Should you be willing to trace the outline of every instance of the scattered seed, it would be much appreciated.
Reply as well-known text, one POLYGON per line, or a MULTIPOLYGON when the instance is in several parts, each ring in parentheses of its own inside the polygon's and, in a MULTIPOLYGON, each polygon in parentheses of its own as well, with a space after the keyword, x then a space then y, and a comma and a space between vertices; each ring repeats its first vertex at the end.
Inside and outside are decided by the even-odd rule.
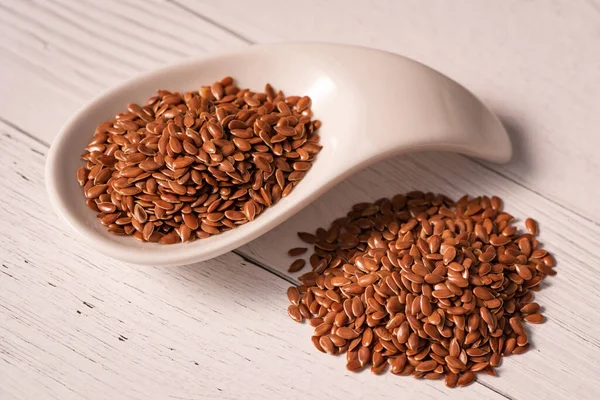
POLYGON ((525 305, 520 309, 521 313, 526 314, 533 314, 537 313, 540 309, 540 307, 538 303, 533 302, 525 305))
POLYGON ((307 250, 307 248, 303 247, 296 247, 298 248, 293 248, 288 251, 288 256, 295 257, 305 253, 307 250))
POLYGON ((543 315, 538 313, 533 313, 535 314, 530 314, 523 317, 523 319, 527 322, 537 324, 541 323, 545 320, 544 319, 543 315))
POLYGON ((288 299, 292 304, 297 305, 299 304, 300 296, 299 290, 294 286, 288 288, 287 293, 288 299))
POLYGON ((292 273, 300 271, 305 265, 306 263, 306 261, 302 259, 297 259, 289 266, 288 271, 288 272, 292 273))
POLYGON ((316 243, 317 239, 315 235, 305 232, 298 232, 298 235, 300 239, 309 244, 313 244, 316 243))

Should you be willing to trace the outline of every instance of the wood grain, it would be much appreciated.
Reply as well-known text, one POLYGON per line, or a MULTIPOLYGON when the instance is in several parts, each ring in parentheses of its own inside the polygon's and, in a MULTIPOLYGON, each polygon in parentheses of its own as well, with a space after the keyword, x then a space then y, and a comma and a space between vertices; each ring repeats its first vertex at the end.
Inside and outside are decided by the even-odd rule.
POLYGON ((233 2, 193 0, 184 3, 189 7, 208 16, 219 23, 243 33, 251 42, 320 41, 361 45, 406 55, 441 71, 464 85, 488 104, 510 129, 515 151, 513 161, 505 166, 487 165, 491 168, 591 220, 600 223, 600 202, 596 201, 600 188, 589 184, 600 179, 600 158, 590 147, 597 147, 600 143, 597 133, 600 122, 598 103, 600 96, 600 40, 598 34, 600 2, 596 0, 576 2, 561 0, 552 2, 515 0, 486 2, 467 0, 449 2, 442 0, 379 1, 359 6, 348 7, 345 0, 306 0, 301 7, 285 6, 274 0, 257 0, 253 5, 254 12, 233 2), (276 16, 259 10, 275 10, 276 16))
POLYGON ((0 98, 0 116, 49 143, 65 121, 84 104, 110 87, 142 71, 190 57, 197 56, 226 48, 234 48, 243 44, 239 39, 206 22, 186 16, 186 12, 171 4, 158 3, 154 5, 143 1, 51 1, 0 1, 0 34, 5 39, 0 42, 3 75, 0 79, 1 88, 11 95, 0 98), (34 109, 36 118, 30 117, 34 109))
POLYGON ((505 398, 479 383, 466 390, 449 390, 441 382, 421 381, 389 375, 380 377, 367 373, 355 375, 345 371, 343 358, 323 355, 311 346, 309 325, 300 326, 287 317, 286 281, 230 253, 210 261, 182 267, 164 268, 132 266, 107 259, 82 243, 52 211, 44 192, 43 171, 46 148, 0 122, 0 174, 2 187, 0 237, 2 248, 0 263, 0 399, 97 399, 110 398, 145 399, 200 399, 335 398, 389 396, 395 393, 427 399, 438 397, 500 400, 505 398))
POLYGON ((600 332, 598 320, 600 224, 598 139, 597 134, 600 63, 597 1, 575 2, 459 1, 382 1, 350 6, 339 0, 287 3, 257 0, 249 8, 246 3, 172 0, 83 1, 63 0, 35 1, 0 0, 0 85, 4 94, 0 99, 0 267, 0 399, 59 398, 307 398, 389 397, 395 394, 427 398, 599 398, 600 332), (515 159, 506 166, 493 165, 456 155, 430 153, 401 157, 376 164, 343 183, 277 229, 232 253, 203 264, 169 269, 133 267, 102 258, 92 249, 85 247, 48 207, 43 185, 43 162, 47 147, 64 121, 90 98, 141 71, 184 58, 251 43, 301 40, 359 44, 405 54, 449 74, 487 102, 509 127, 515 148, 515 159), (425 382, 390 376, 348 375, 342 359, 319 354, 310 344, 310 327, 294 325, 285 315, 288 259, 286 249, 298 245, 296 230, 310 230, 345 213, 351 204, 413 189, 432 190, 458 197, 463 194, 502 193, 509 211, 522 220, 529 215, 540 221, 542 242, 559 259, 558 275, 548 280, 537 297, 549 322, 531 329, 534 348, 528 354, 506 358, 498 378, 482 377, 479 383, 464 390, 447 391, 441 382, 425 382))

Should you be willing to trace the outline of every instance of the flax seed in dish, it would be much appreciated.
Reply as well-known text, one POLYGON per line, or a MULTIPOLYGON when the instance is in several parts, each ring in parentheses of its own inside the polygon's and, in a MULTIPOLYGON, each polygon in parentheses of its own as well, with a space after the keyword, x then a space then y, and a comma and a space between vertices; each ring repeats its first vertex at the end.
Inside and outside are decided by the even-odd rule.
POLYGON ((129 104, 126 110, 98 126, 82 157, 85 163, 77 170, 77 179, 83 189, 87 206, 96 212, 100 223, 106 226, 109 232, 120 235, 131 235, 140 241, 172 244, 210 237, 254 220, 266 209, 286 197, 308 172, 321 148, 317 131, 322 123, 312 119, 311 100, 308 96, 287 96, 267 85, 262 93, 236 87, 232 78, 227 77, 199 90, 183 93, 160 90, 143 105, 129 104))

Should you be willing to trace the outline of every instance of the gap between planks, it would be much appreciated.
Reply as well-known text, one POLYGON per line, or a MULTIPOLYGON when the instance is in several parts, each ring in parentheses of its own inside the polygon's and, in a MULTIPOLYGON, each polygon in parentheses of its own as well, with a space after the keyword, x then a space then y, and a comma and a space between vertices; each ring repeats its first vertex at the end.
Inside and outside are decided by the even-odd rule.
MULTIPOLYGON (((538 191, 534 190, 506 174, 499 172, 487 163, 476 159, 470 159, 480 166, 517 185, 540 196, 561 208, 563 210, 571 212, 581 218, 599 227, 600 227, 600 222, 595 221, 575 210, 567 208, 566 206, 555 200, 550 198, 538 191)), ((187 12, 197 18, 227 32, 249 45, 256 45, 256 42, 211 18, 201 14, 192 8, 185 4, 180 3, 176 0, 167 0, 165 1, 187 12)))
MULTIPOLYGON (((253 257, 242 252, 236 249, 231 252, 246 262, 279 278, 292 285, 297 285, 298 283, 295 279, 276 269, 268 266, 257 260, 253 257)), ((3 118, 0 118, 0 122, 4 123, 9 127, 15 130, 19 134, 37 143, 42 146, 47 150, 51 147, 43 140, 38 139, 33 135, 17 125, 3 118)), ((485 388, 509 400, 514 400, 512 397, 504 393, 499 389, 491 387, 489 385, 477 380, 473 383, 485 388)), ((7 133, 7 137, 12 138, 12 136, 7 133)), ((46 157, 47 153, 42 155, 46 157)))
MULTIPOLYGON (((256 44, 256 42, 223 24, 218 21, 199 12, 189 5, 178 0, 166 0, 166 3, 178 8, 186 13, 199 20, 220 30, 225 32, 245 44, 252 45, 256 44)), ((543 193, 533 190, 517 180, 499 171, 492 166, 485 162, 477 160, 471 160, 476 164, 513 183, 518 186, 534 193, 565 210, 574 214, 586 221, 590 222, 596 226, 600 227, 600 222, 594 221, 584 214, 573 209, 568 208, 560 202, 549 197, 543 193)), ((42 142, 46 147, 50 147, 48 143, 39 140, 35 136, 24 130, 5 118, 0 118, 1 121, 13 127, 34 140, 42 142)), ((16 12, 13 9, 7 8, 0 3, 0 7, 11 14, 16 12)), ((65 17, 58 15, 61 19, 65 17)), ((47 12, 52 10, 45 9, 47 12)))
POLYGON ((195 17, 220 29, 226 32, 245 43, 250 45, 257 44, 250 39, 226 26, 223 25, 213 19, 201 14, 192 8, 175 0, 166 0, 166 2, 175 6, 195 17))

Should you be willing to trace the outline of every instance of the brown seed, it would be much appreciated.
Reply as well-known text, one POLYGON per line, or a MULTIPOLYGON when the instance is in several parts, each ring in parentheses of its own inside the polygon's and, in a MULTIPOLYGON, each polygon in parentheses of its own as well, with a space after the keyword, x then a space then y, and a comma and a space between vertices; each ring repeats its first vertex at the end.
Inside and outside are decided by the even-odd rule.
POLYGON ((493 324, 493 318, 491 312, 485 307, 481 307, 480 309, 480 313, 481 317, 485 322, 486 324, 491 325, 493 324))
POLYGON ((309 233, 305 232, 299 232, 298 235, 300 238, 300 239, 309 244, 313 244, 316 243, 316 239, 317 240, 315 236, 309 233))
POLYGON ((118 213, 114 213, 112 214, 108 214, 99 219, 102 225, 108 226, 112 224, 118 219, 120 214, 118 213))
POLYGON ((368 274, 361 276, 358 280, 358 284, 363 287, 366 287, 371 285, 376 282, 379 278, 376 274, 368 274))
POLYGON ((455 336, 451 341, 449 347, 449 355, 455 357, 459 357, 461 349, 460 350, 460 345, 457 338, 455 336))
POLYGON ((524 335, 519 335, 516 340, 516 344, 521 347, 526 345, 528 342, 528 337, 524 335))
POLYGON ((478 362, 474 364, 470 367, 470 371, 475 372, 481 371, 489 365, 489 362, 485 361, 481 362, 478 362))
POLYGON ((155 224, 152 222, 146 222, 143 227, 142 232, 142 236, 145 241, 149 241, 155 229, 155 224))
POLYGON ((173 231, 168 234, 164 235, 160 238, 159 242, 163 244, 174 244, 179 242, 179 237, 175 231, 173 231))
POLYGON ((517 272, 519 276, 525 280, 530 280, 533 276, 531 271, 526 265, 516 264, 515 263, 515 267, 517 272))
POLYGON ((325 352, 332 355, 336 353, 336 348, 329 336, 323 336, 319 338, 319 343, 325 352))
POLYGON ((415 370, 419 372, 424 372, 433 371, 438 365, 438 363, 434 360, 430 360, 423 362, 416 366, 415 370))
POLYGON ((296 132, 292 127, 288 126, 275 126, 275 131, 280 134, 287 137, 294 136, 296 135, 296 132))
POLYGON ((436 371, 430 372, 424 375, 423 378, 430 380, 434 380, 442 378, 444 375, 443 371, 443 367, 441 368, 437 367, 436 371))
POLYGON ((296 104, 296 109, 297 107, 298 111, 302 111, 309 107, 311 102, 311 101, 310 97, 306 96, 303 96, 296 104))
POLYGON ((346 346, 347 342, 346 340, 334 334, 330 334, 329 337, 334 345, 338 347, 342 347, 346 346))
POLYGON ((513 354, 522 354, 528 350, 530 346, 530 344, 525 344, 527 345, 517 347, 513 350, 513 354))
POLYGON ((490 237, 490 244, 492 244, 494 246, 503 246, 509 243, 510 242, 510 238, 505 236, 499 236, 495 235, 490 237))
POLYGON ((288 307, 288 314, 294 321, 298 322, 302 322, 303 319, 301 314, 297 305, 296 305, 293 304, 288 307))
POLYGON ((306 263, 306 261, 302 259, 297 259, 289 266, 288 271, 288 272, 292 273, 300 271, 305 265, 306 263))
POLYGON ((475 379, 475 375, 473 372, 469 371, 459 376, 457 383, 457 386, 466 386, 472 383, 475 379))
POLYGON ((479 348, 470 348, 465 350, 468 356, 473 357, 479 357, 484 355, 488 352, 479 348))
POLYGON ((335 291, 330 289, 326 293, 327 299, 328 297, 331 301, 339 303, 341 302, 341 298, 339 294, 335 291))
POLYGON ((307 250, 307 248, 303 247, 296 247, 298 248, 293 248, 289 250, 288 251, 288 256, 295 257, 305 253, 307 250))
POLYGON ((453 373, 447 373, 445 380, 445 383, 447 387, 454 388, 457 386, 458 380, 458 375, 457 375, 453 373))
POLYGON ((125 188, 116 190, 122 195, 127 196, 133 196, 138 194, 141 193, 141 189, 137 187, 129 187, 125 188))
POLYGON ((268 162, 266 158, 260 155, 256 155, 254 158, 254 162, 258 168, 267 173, 271 173, 272 169, 272 165, 268 162))
POLYGON ((308 308, 304 304, 300 304, 298 307, 303 318, 309 318, 311 317, 311 313, 308 308))
POLYGON ((526 228, 529 233, 534 236, 537 236, 537 223, 534 219, 528 218, 527 218, 525 222, 526 228))
POLYGON ((498 367, 501 361, 501 357, 499 354, 495 353, 491 355, 490 358, 489 364, 493 367, 498 367))
POLYGON ((545 256, 542 259, 543 262, 546 267, 552 267, 556 264, 552 255, 549 254, 545 256))
POLYGON ((437 299, 444 299, 451 298, 455 296, 455 294, 450 291, 446 289, 441 289, 439 290, 435 290, 432 292, 432 296, 437 299))
POLYGON ((320 337, 316 336, 312 336, 311 339, 312 342, 315 347, 318 350, 323 353, 325 353, 325 350, 321 347, 320 342, 320 337))
POLYGON ((96 204, 98 209, 103 212, 106 213, 114 213, 116 210, 116 205, 112 203, 108 202, 104 202, 102 203, 98 203, 96 204))
MULTIPOLYGON (((145 221, 159 222, 147 241, 170 244, 193 237, 206 238, 255 219, 264 209, 289 194, 297 182, 310 167, 320 148, 315 130, 318 124, 311 121, 310 101, 298 96, 287 97, 278 94, 270 97, 268 93, 257 93, 239 89, 228 76, 195 92, 180 93, 161 90, 142 107, 133 103, 128 106, 128 111, 98 126, 82 157, 87 163, 77 170, 77 179, 88 199, 93 200, 108 195, 98 201, 86 201, 89 208, 105 213, 98 216, 111 232, 119 234, 138 234, 135 239, 144 240, 142 232, 145 221), (138 228, 114 228, 106 215, 123 212, 136 214, 138 228), (265 146, 273 135, 272 124, 292 138, 285 136, 273 147, 265 146), (308 157, 298 160, 299 145, 311 151, 308 157), (271 177, 274 163, 278 169, 276 187, 271 177), (207 211, 210 215, 208 219, 203 215, 201 226, 197 216, 207 211), (288 106, 281 98, 297 99, 288 106), (228 213, 215 221, 214 213, 228 213), (232 137, 226 137, 225 126, 229 129, 232 137), (253 132, 254 124, 260 129, 253 132), (303 108, 294 107, 299 102, 303 108), (205 204, 207 197, 212 201, 205 204), (283 160, 289 154, 288 161, 283 160)), ((268 85, 265 90, 273 92, 268 85)))
POLYGON ((86 191, 86 197, 89 199, 93 199, 97 198, 103 193, 106 191, 107 185, 101 184, 103 185, 99 185, 93 186, 86 191))
POLYGON ((292 286, 288 288, 287 293, 288 299, 292 304, 297 305, 299 304, 300 296, 300 294, 296 286, 292 286))
POLYGON ((466 369, 466 367, 464 363, 456 357, 448 355, 445 358, 447 365, 458 370, 462 370, 466 369))
POLYGON ((352 312, 353 316, 358 317, 362 316, 364 312, 364 307, 362 302, 359 297, 354 297, 352 300, 352 312))
POLYGON ((452 247, 450 247, 444 252, 443 256, 443 260, 445 264, 449 264, 456 256, 457 252, 456 253, 456 248, 452 247))
POLYGON ((419 336, 415 333, 411 333, 409 336, 407 343, 407 347, 411 350, 416 350, 418 347, 419 340, 419 336))
POLYGON ((88 178, 88 175, 89 171, 83 166, 81 166, 77 171, 77 179, 80 185, 80 186, 84 186, 88 178))
POLYGON ((358 360, 353 360, 348 362, 346 366, 347 370, 352 372, 356 372, 360 370, 363 367, 360 361, 357 359, 358 360))
POLYGON ((490 204, 493 210, 494 209, 496 211, 501 211, 502 207, 502 200, 498 197, 496 196, 492 196, 491 199, 490 204))
POLYGON ((195 230, 199 227, 199 222, 197 217, 191 214, 188 214, 184 213, 182 218, 184 222, 190 229, 195 230))
POLYGON ((142 207, 138 204, 137 203, 134 207, 134 211, 133 213, 136 220, 143 224, 147 221, 148 217, 146 212, 143 207, 142 207))
POLYGON ((140 168, 145 171, 153 171, 157 170, 161 168, 161 164, 151 159, 147 159, 143 161, 139 164, 140 168))
POLYGON ((337 335, 347 340, 353 339, 357 337, 358 335, 355 331, 349 328, 345 327, 340 327, 337 331, 337 335))
POLYGON ((494 299, 494 295, 486 288, 480 286, 473 289, 473 294, 478 298, 485 301, 494 299))
POLYGON ((371 352, 369 348, 370 347, 366 347, 362 346, 358 351, 358 359, 363 367, 364 366, 366 365, 370 362, 371 358, 371 352))
POLYGON ((361 340, 361 342, 362 346, 369 347, 373 342, 373 331, 369 328, 367 328, 363 333, 361 340))
POLYGON ((256 206, 253 200, 249 200, 244 204, 243 211, 246 217, 249 221, 253 221, 255 217, 256 213, 256 206))
POLYGON ((418 283, 417 284, 424 282, 424 278, 423 277, 413 273, 407 272, 403 274, 408 280, 414 283, 418 283))
MULTIPOLYGON (((317 336, 322 336, 328 333, 331 329, 333 325, 329 323, 323 323, 315 328, 314 335, 317 336)), ((343 336, 339 334, 339 329, 337 335, 344 338, 343 336)))
POLYGON ((525 332, 521 322, 517 317, 513 317, 509 319, 509 323, 514 332, 518 334, 518 335, 522 335, 526 333, 525 332))
POLYGON ((537 313, 540 309, 540 307, 538 303, 533 302, 527 304, 522 307, 521 307, 520 311, 525 314, 533 314, 537 313))
POLYGON ((533 313, 535 314, 530 314, 523 317, 523 321, 524 320, 527 322, 537 324, 542 323, 544 320, 544 316, 538 313, 533 313))

